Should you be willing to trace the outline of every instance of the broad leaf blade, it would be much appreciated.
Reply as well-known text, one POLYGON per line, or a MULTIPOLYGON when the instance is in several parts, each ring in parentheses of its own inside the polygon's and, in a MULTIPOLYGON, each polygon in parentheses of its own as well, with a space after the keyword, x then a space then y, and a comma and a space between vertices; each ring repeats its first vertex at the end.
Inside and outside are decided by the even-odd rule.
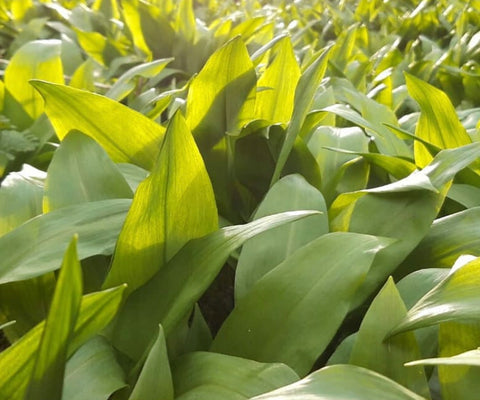
POLYGON ((285 36, 273 46, 270 52, 270 59, 269 64, 258 81, 258 88, 266 88, 256 94, 255 111, 255 118, 266 120, 272 123, 289 123, 292 114, 294 105, 294 99, 293 94, 297 85, 300 75, 300 69, 295 58, 290 38, 285 36))
POLYGON ((289 155, 293 147, 296 138, 299 134, 313 103, 314 97, 320 83, 326 71, 329 53, 329 49, 326 49, 313 61, 303 73, 298 82, 295 92, 294 108, 292 118, 286 132, 286 136, 283 144, 281 148, 272 178, 270 186, 272 186, 280 177, 289 155))
POLYGON ((478 258, 453 271, 440 283, 417 302, 415 306, 411 309, 403 320, 392 330, 391 335, 431 325, 454 320, 461 321, 477 321, 480 317, 480 300, 478 296, 478 290, 480 286, 480 259, 478 258))
POLYGON ((456 259, 463 254, 470 254, 476 256, 480 256, 480 227, 478 223, 480 216, 480 207, 475 207, 453 214, 435 220, 431 227, 430 231, 403 263, 404 270, 411 270, 419 268, 417 267, 428 268, 448 268, 453 265, 456 259))
POLYGON ((135 78, 139 77, 146 78, 152 78, 159 74, 173 59, 169 58, 170 59, 162 59, 147 63, 141 64, 130 69, 117 79, 114 85, 109 89, 105 95, 113 100, 120 101, 126 97, 131 92, 135 89, 136 83, 135 78))
POLYGON ((131 203, 131 199, 115 199, 81 204, 63 208, 34 218, 0 238, 0 256, 2 263, 0 270, 0 283, 13 282, 35 277, 59 268, 63 254, 63 250, 68 244, 72 236, 76 233, 80 236, 78 247, 79 258, 83 259, 93 255, 102 254, 108 255, 112 253, 127 212, 131 203))
MULTIPOLYGON (((30 79, 40 79, 62 84, 64 83, 62 63, 60 57, 61 41, 54 39, 48 40, 41 40, 29 42, 20 48, 11 59, 5 71, 5 87, 13 97, 24 109, 33 120, 40 116, 43 111, 43 101, 41 97, 29 83, 30 79)), ((6 108, 9 106, 7 101, 6 108)))
POLYGON ((293 252, 310 241, 328 232, 328 221, 326 205, 322 195, 317 189, 310 185, 299 175, 289 175, 278 181, 269 191, 255 214, 254 219, 280 212, 308 209, 321 211, 323 214, 271 230, 257 236, 244 244, 238 262, 235 275, 235 297, 237 301, 246 295, 251 288, 258 280, 281 262, 293 252))
POLYGON ((78 349, 68 361, 66 367, 63 391, 62 400, 77 400, 108 399, 110 395, 121 388, 126 387, 125 377, 125 373, 116 360, 116 355, 111 345, 101 336, 95 336, 78 349))
POLYGON ((192 400, 204 396, 212 400, 229 399, 247 399, 292 383, 298 380, 296 373, 287 366, 282 364, 264 364, 241 358, 208 352, 194 352, 178 358, 173 365, 173 376, 175 388, 176 398, 183 400, 192 400))
POLYGON ((243 299, 238 302, 218 333, 212 345, 212 351, 239 356, 265 362, 284 362, 301 375, 305 375, 312 367, 316 359, 325 349, 345 317, 360 285, 363 281, 377 252, 387 245, 390 241, 372 236, 338 232, 324 235, 302 247, 257 282, 243 299), (355 269, 350 267, 355 259, 355 269), (321 319, 320 315, 329 315, 321 319))
MULTIPOLYGON (((362 301, 390 275, 427 234, 433 221, 439 212, 449 186, 455 175, 477 158, 480 147, 480 143, 475 143, 453 149, 444 150, 438 153, 431 163, 421 171, 415 171, 410 175, 403 179, 387 185, 366 190, 343 194, 337 197, 330 209, 331 226, 332 230, 348 231, 376 235, 398 239, 396 243, 379 253, 363 286, 364 297, 358 299, 362 301), (385 224, 386 219, 389 223, 385 224)), ((359 306, 361 302, 354 305, 359 306)))
POLYGON ((48 169, 47 178, 45 184, 45 193, 43 203, 44 212, 79 203, 118 198, 133 198, 133 193, 118 168, 109 158, 103 149, 91 138, 77 131, 72 131, 65 137, 60 146, 55 152, 48 169))
MULTIPOLYGON (((2 372, 0 379, 0 397, 12 400, 23 400, 28 381, 34 366, 35 356, 45 324, 42 322, 30 331, 14 344, 0 354, 0 368, 2 372)), ((115 315, 122 299, 124 286, 84 296, 82 302, 72 338, 68 348, 68 357, 72 354, 86 341, 105 327, 115 315)))
MULTIPOLYGON (((460 123, 455 110, 447 95, 440 90, 410 74, 405 74, 408 91, 413 98, 419 103, 422 112, 416 127, 415 134, 422 139, 442 149, 455 148, 471 143, 471 140, 462 124, 460 123)), ((425 166, 432 160, 432 156, 422 143, 415 141, 414 145, 415 159, 417 165, 421 167, 425 166)))
POLYGON ((74 330, 80 306, 82 294, 82 281, 81 268, 76 252, 77 237, 74 237, 66 251, 47 319, 44 326, 40 343, 37 352, 32 376, 29 381, 25 400, 42 399, 46 397, 53 400, 61 400, 64 375, 69 343, 74 330))
POLYGON ((118 240, 111 269, 104 286, 109 287, 128 282, 127 293, 131 292, 146 282, 189 240, 203 236, 215 230, 218 225, 217 212, 212 187, 201 156, 181 114, 177 112, 168 125, 165 140, 156 163, 149 177, 138 188, 118 240))
POLYGON ((413 332, 409 332, 384 340, 385 335, 408 313, 391 277, 387 282, 371 304, 361 324, 351 355, 349 363, 363 367, 377 372, 428 398, 429 392, 427 381, 423 368, 411 369, 405 368, 403 364, 408 361, 418 358, 420 354, 417 342, 413 332))
POLYGON ((216 51, 209 59, 198 75, 190 85, 187 101, 187 107, 186 120, 202 153, 206 150, 211 148, 220 141, 227 132, 234 133, 238 132, 240 127, 251 118, 254 104, 249 97, 256 83, 256 74, 246 48, 241 38, 237 37, 216 51))
POLYGON ((158 335, 153 345, 148 354, 141 372, 130 396, 128 400, 156 399, 169 400, 174 400, 172 379, 163 329, 160 324, 158 335))
POLYGON ((463 353, 448 357, 431 358, 427 359, 418 360, 409 362, 405 364, 406 366, 425 365, 457 365, 480 366, 480 349, 474 349, 463 353))
MULTIPOLYGON (((472 400, 476 399, 480 390, 480 382, 478 378, 478 367, 470 365, 438 365, 438 374, 443 400, 455 400, 459 399, 472 400)), ((438 355, 442 358, 450 356, 475 348, 478 344, 478 339, 480 332, 480 325, 478 322, 472 323, 466 323, 449 322, 440 324, 439 333, 439 348, 438 355)))
POLYGON ((11 173, 2 181, 0 193, 0 236, 4 235, 29 219, 34 217, 42 212, 41 205, 42 201, 45 173, 25 164, 21 171, 11 173))
POLYGON ((32 85, 38 90, 45 100, 45 111, 55 129, 57 135, 61 140, 73 129, 78 130, 96 140, 115 162, 131 162, 149 170, 152 167, 158 153, 159 147, 163 139, 165 129, 141 114, 123 105, 105 97, 99 95, 65 86, 39 81, 32 81, 32 85))
POLYGON ((230 253, 249 239, 265 231, 316 213, 314 212, 298 211, 278 214, 257 220, 245 225, 227 227, 214 232, 202 238, 196 239, 189 242, 148 282, 130 295, 116 322, 113 341, 118 348, 134 359, 140 358, 154 335, 159 323, 163 326, 167 338, 180 321, 190 313, 196 303, 215 278, 227 259, 230 253))
POLYGON ((374 399, 393 400, 424 400, 424 398, 412 392, 395 382, 375 372, 360 367, 348 365, 336 365, 327 367, 315 372, 298 382, 263 395, 252 398, 251 400, 338 400, 342 399, 355 400, 370 400, 374 399))

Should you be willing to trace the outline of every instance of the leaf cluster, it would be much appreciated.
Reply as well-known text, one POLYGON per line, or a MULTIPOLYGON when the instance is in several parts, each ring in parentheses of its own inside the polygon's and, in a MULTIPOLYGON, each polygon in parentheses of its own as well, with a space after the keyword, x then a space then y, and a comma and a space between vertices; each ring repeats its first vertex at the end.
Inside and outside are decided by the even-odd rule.
POLYGON ((0 399, 146 399, 446 399, 477 399, 479 387, 480 187, 480 16, 480 1, 331 1, 103 0, 0 0, 2 64, 0 96, 0 324, 6 343, 0 357, 0 399))

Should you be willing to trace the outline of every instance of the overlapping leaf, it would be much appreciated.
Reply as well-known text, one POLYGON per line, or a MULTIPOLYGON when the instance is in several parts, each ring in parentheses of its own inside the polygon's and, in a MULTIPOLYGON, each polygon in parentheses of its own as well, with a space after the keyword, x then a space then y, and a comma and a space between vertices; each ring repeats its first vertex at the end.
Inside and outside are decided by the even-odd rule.
POLYGON ((78 251, 80 259, 99 254, 111 254, 131 203, 131 199, 114 199, 76 205, 59 209, 32 219, 0 238, 0 255, 2 262, 0 269, 0 283, 19 281, 35 277, 59 268, 63 255, 63 248, 67 246, 71 238, 76 232, 79 236, 78 251))
POLYGON ((35 80, 32 84, 38 90, 45 100, 45 111, 55 129, 57 135, 61 140, 72 130, 78 130, 96 140, 115 162, 130 162, 150 170, 154 163, 164 136, 165 129, 161 126, 131 109, 103 96, 65 86, 35 80), (101 114, 97 111, 101 109, 101 114))
POLYGON ((305 375, 330 341, 346 315, 359 287, 363 281, 377 252, 389 244, 389 241, 372 236, 339 232, 323 235, 297 250, 255 284, 244 298, 239 300, 215 338, 211 350, 265 362, 284 362, 301 375, 305 375), (355 269, 350 267, 355 259, 355 269))
POLYGON ((84 202, 97 201, 116 198, 132 198, 133 194, 125 179, 117 167, 108 157, 104 150, 91 138, 77 131, 71 131, 64 139, 53 157, 48 169, 43 202, 44 212, 48 212, 62 207, 84 202))
POLYGON ((177 324, 191 312, 195 304, 217 275, 231 252, 255 235, 301 218, 316 214, 316 212, 297 211, 278 214, 262 218, 245 225, 226 227, 201 238, 190 241, 148 282, 130 295, 115 324, 113 341, 117 347, 134 359, 138 359, 143 353, 150 342, 159 323, 163 326, 167 338, 177 324))
POLYGON ((379 374, 360 367, 348 365, 337 365, 324 368, 313 373, 300 381, 263 395, 252 398, 251 400, 335 400, 339 399, 360 400, 382 399, 389 400, 424 400, 424 398, 407 389, 395 382, 379 374))
POLYGON ((254 396, 270 391, 297 381, 298 377, 292 369, 282 364, 266 364, 231 356, 208 352, 194 352, 178 358, 173 365, 173 376, 176 394, 178 399, 187 400, 205 396, 212 400, 229 399, 249 399, 254 396))
POLYGON ((189 240, 206 235, 217 228, 217 213, 213 191, 200 154, 181 114, 177 113, 169 123, 164 144, 151 174, 138 188, 118 240, 111 269, 105 281, 105 287, 115 286, 124 283, 128 283, 128 294, 146 282, 189 240))

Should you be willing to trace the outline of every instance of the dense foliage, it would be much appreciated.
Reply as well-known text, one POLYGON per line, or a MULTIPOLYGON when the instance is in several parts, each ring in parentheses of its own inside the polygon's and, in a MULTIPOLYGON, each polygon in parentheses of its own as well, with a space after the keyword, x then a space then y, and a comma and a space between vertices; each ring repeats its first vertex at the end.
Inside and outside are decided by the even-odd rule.
POLYGON ((239 1, 201 0, 0 0, 0 47, 2 52, 0 93, 0 324, 5 340, 0 355, 0 399, 100 400, 247 399, 477 399, 480 388, 480 153, 480 0, 239 1))

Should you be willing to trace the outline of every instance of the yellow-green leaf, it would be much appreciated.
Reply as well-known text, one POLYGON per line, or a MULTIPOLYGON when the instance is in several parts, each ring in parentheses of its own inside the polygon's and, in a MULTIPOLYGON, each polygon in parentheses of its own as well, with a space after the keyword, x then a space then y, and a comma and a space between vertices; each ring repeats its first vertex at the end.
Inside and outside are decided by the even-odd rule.
MULTIPOLYGON (((0 354, 0 369, 2 373, 0 377, 0 398, 12 400, 24 400, 24 395, 29 379, 34 367, 35 357, 45 324, 41 322, 18 341, 0 354)), ((74 331, 68 349, 68 357, 85 342, 109 323, 117 311, 122 299, 124 286, 88 295, 83 297, 74 331)))
POLYGON ((128 292, 132 291, 146 282, 190 239, 201 237, 215 230, 218 224, 216 206, 212 187, 201 156, 182 115, 178 111, 169 124, 164 144, 151 174, 137 189, 134 200, 118 240, 112 267, 105 283, 105 287, 114 286, 123 283, 128 283, 128 292))
POLYGON ((48 315, 43 329, 42 336, 36 355, 32 376, 29 382, 25 400, 39 400, 47 398, 53 400, 61 400, 62 394, 63 382, 69 343, 73 333, 79 311, 82 295, 82 272, 76 249, 77 238, 75 235, 66 252, 48 315))
MULTIPOLYGON (((405 74, 408 90, 411 96, 419 103, 421 110, 421 114, 415 130, 415 134, 422 139, 442 149, 454 148, 471 143, 471 140, 462 124, 459 121, 456 111, 448 97, 445 93, 429 84, 409 74, 405 74)), ((423 167, 429 163, 433 158, 427 149, 420 142, 415 141, 414 145, 415 161, 418 166, 423 167)))
MULTIPOLYGON (((14 55, 5 71, 5 88, 14 99, 22 106, 25 111, 33 120, 40 116, 44 109, 43 101, 41 97, 29 83, 30 79, 39 79, 62 84, 64 83, 62 63, 60 58, 61 44, 61 40, 49 39, 51 40, 41 40, 29 42, 20 48, 14 55)), ((9 108, 9 102, 6 102, 5 107, 9 108)), ((8 109, 4 112, 8 113, 8 109)))
POLYGON ((440 283, 417 302, 413 308, 411 308, 403 320, 392 330, 391 335, 406 331, 453 320, 460 321, 480 321, 480 298, 478 294, 480 286, 480 258, 477 258, 464 265, 451 271, 447 278, 440 283))
POLYGON ((186 117, 188 125, 192 131, 201 151, 211 148, 220 141, 227 132, 236 133, 243 124, 252 117, 254 104, 254 93, 252 93, 256 83, 256 75, 245 45, 239 36, 216 51, 209 59, 198 75, 190 85, 187 101, 187 110, 186 117))
POLYGON ((295 89, 300 77, 300 69, 297 63, 290 39, 289 37, 284 37, 272 47, 270 54, 270 59, 269 64, 258 81, 258 87, 264 89, 258 92, 256 96, 255 111, 255 118, 262 119, 275 123, 282 123, 286 124, 290 119, 293 111, 295 89))
POLYGON ((146 169, 151 169, 158 153, 165 131, 163 127, 137 112, 123 105, 105 97, 99 95, 65 86, 39 81, 31 82, 45 99, 45 111, 55 129, 57 135, 61 141, 69 131, 76 129, 96 140, 115 162, 129 162, 140 166, 146 169))

